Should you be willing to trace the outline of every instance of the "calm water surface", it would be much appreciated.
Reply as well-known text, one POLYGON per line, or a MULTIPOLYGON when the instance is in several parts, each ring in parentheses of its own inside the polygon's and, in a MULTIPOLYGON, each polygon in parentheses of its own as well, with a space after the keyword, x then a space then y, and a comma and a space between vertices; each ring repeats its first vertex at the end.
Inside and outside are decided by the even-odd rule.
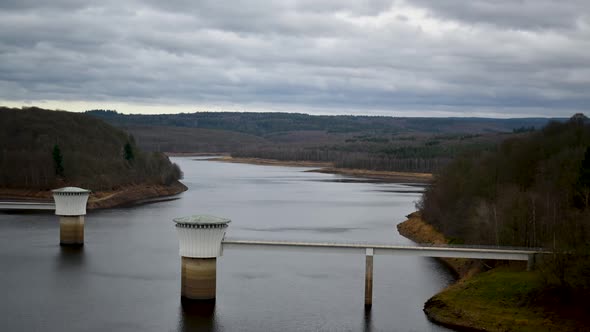
POLYGON ((395 225, 414 209, 414 202, 419 199, 419 188, 414 186, 353 181, 342 176, 304 172, 305 168, 294 168, 221 163, 187 158, 174 158, 186 174, 183 182, 190 188, 176 200, 132 207, 90 212, 86 218, 86 241, 83 250, 65 249, 59 246, 59 225, 57 217, 51 214, 0 214, 0 331, 334 331, 446 331, 427 320, 422 311, 423 302, 453 281, 447 271, 432 259, 400 256, 376 256, 374 264, 374 303, 371 312, 364 311, 364 255, 226 250, 218 262, 217 300, 214 306, 183 309, 180 303, 180 262, 177 239, 171 218, 193 214, 210 214, 233 219, 226 237, 320 241, 372 241, 399 244, 412 244, 397 233, 395 225))

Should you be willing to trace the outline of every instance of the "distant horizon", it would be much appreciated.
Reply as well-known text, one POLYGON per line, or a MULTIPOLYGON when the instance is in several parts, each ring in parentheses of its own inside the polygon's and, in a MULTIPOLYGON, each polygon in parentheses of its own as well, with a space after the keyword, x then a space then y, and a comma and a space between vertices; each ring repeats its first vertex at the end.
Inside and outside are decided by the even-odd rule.
MULTIPOLYGON (((367 116, 384 117, 407 118, 471 118, 494 119, 512 119, 535 118, 558 119, 567 119, 578 113, 587 114, 583 111, 575 112, 569 115, 547 115, 525 114, 486 113, 432 112, 428 112, 428 114, 424 114, 425 112, 381 112, 358 113, 312 112, 301 111, 256 110, 224 109, 217 108, 207 109, 197 109, 188 107, 166 106, 148 106, 149 112, 142 108, 139 110, 125 111, 115 108, 111 108, 100 106, 84 109, 79 107, 74 110, 61 107, 50 107, 44 104, 10 103, 0 101, 0 107, 19 108, 39 108, 57 111, 64 111, 76 113, 82 113, 96 110, 115 111, 120 114, 127 115, 168 115, 181 114, 204 113, 210 112, 215 113, 275 113, 298 114, 304 114, 312 116, 367 116), (155 109, 162 112, 155 113, 155 109), (172 109, 176 111, 166 111, 172 109)), ((56 104, 49 104, 53 106, 56 104)))

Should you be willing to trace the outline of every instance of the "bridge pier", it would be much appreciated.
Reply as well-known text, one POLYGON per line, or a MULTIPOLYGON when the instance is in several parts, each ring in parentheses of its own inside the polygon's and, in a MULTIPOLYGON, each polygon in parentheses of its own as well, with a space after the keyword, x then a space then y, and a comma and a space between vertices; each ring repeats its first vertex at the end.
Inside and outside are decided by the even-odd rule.
POLYGON ((230 219, 199 215, 172 219, 175 223, 179 239, 179 251, 181 258, 181 300, 183 304, 195 301, 214 301, 216 297, 216 265, 217 257, 222 255, 221 244, 230 219))
POLYGON ((69 246, 84 246, 84 217, 86 214, 86 207, 90 191, 85 189, 74 187, 63 187, 65 188, 56 189, 52 191, 55 203, 55 214, 60 216, 60 245, 69 246))
POLYGON ((531 271, 535 269, 536 261, 536 254, 533 253, 528 255, 527 266, 526 270, 529 271, 531 271))
POLYGON ((365 271, 365 308, 372 308, 373 279, 373 268, 374 248, 366 248, 366 252, 365 254, 366 258, 365 271))

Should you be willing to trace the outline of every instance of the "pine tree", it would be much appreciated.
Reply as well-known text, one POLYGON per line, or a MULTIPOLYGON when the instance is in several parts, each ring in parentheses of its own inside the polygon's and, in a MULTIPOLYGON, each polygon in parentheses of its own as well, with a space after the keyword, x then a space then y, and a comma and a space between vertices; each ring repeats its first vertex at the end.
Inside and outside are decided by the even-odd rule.
POLYGON ((124 157, 128 162, 132 162, 134 159, 134 153, 132 145, 128 142, 127 142, 124 147, 124 157))
POLYGON ((61 177, 64 177, 63 157, 60 150, 59 146, 56 144, 53 149, 53 158, 54 162, 55 174, 61 177))

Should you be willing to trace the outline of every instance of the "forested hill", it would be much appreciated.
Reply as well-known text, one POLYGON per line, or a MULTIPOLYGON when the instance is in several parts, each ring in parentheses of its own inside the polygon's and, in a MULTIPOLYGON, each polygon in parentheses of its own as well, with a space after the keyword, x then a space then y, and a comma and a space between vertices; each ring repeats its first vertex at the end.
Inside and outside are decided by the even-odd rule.
POLYGON ((510 119, 463 118, 401 118, 378 116, 315 116, 304 114, 282 113, 270 113, 204 112, 187 114, 125 115, 114 111, 94 110, 86 113, 123 128, 135 136, 140 147, 153 151, 176 152, 229 152, 235 157, 249 157, 285 160, 332 162, 336 167, 391 171, 436 172, 456 156, 469 151, 489 149, 508 136, 533 130, 546 124, 550 120, 544 118, 510 119))
POLYGON ((568 253, 554 258, 553 264, 546 268, 550 277, 576 288, 581 287, 590 292, 590 185, 590 120, 579 114, 564 123, 550 123, 541 130, 522 137, 506 140, 494 150, 466 155, 455 160, 437 176, 433 186, 427 190, 419 206, 426 221, 457 242, 482 245, 524 246, 541 247, 568 253))
POLYGON ((15 109, 0 107, 0 188, 25 188, 45 190, 67 185, 73 185, 96 190, 109 190, 132 184, 169 184, 179 179, 181 175, 180 169, 165 156, 159 153, 144 153, 137 148, 133 138, 123 131, 112 126, 99 119, 85 114, 46 110, 37 108, 15 109))
POLYGON ((300 131, 324 131, 334 133, 349 133, 371 131, 391 133, 406 133, 410 132, 431 133, 466 133, 511 132, 516 128, 542 127, 550 120, 546 118, 525 118, 503 119, 481 118, 408 118, 381 116, 358 116, 338 115, 332 116, 295 113, 202 112, 190 113, 149 115, 123 114, 114 111, 100 110, 92 110, 87 113, 119 126, 157 126, 201 128, 235 131, 260 136, 265 136, 277 132, 300 131))

